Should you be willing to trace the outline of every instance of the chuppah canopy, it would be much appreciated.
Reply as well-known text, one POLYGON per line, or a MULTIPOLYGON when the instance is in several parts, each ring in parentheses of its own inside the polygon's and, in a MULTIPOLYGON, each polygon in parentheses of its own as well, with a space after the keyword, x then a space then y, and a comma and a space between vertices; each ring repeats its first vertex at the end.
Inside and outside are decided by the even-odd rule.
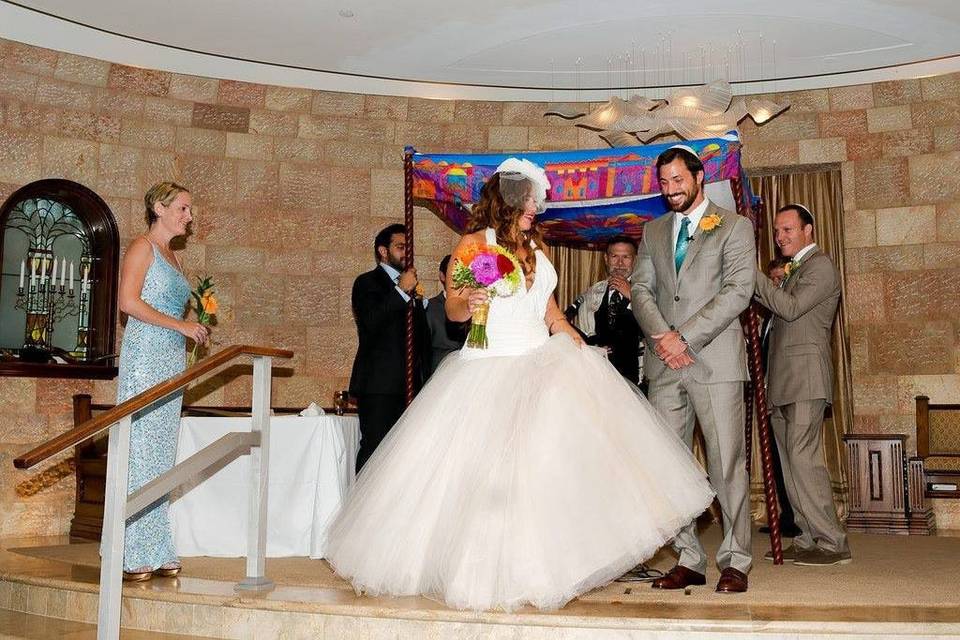
MULTIPOLYGON (((428 206, 458 233, 465 231, 471 206, 478 201, 483 184, 495 173, 497 167, 510 156, 526 159, 544 168, 550 184, 545 211, 537 217, 547 242, 584 247, 602 245, 615 235, 623 234, 640 239, 644 223, 666 213, 666 204, 660 196, 655 164, 658 156, 677 142, 642 146, 549 152, 521 152, 506 154, 420 154, 407 147, 404 160, 404 220, 406 228, 405 266, 413 266, 413 201, 428 206)), ((734 131, 722 137, 687 141, 682 144, 694 151, 703 163, 706 196, 720 206, 751 218, 755 223, 754 200, 740 162, 741 141, 734 131)), ((783 563, 778 510, 773 480, 772 445, 764 384, 755 382, 749 395, 756 401, 761 464, 774 564, 783 563)), ((741 317, 747 338, 751 379, 758 382, 764 379, 760 350, 759 316, 755 303, 741 317)), ((406 397, 408 405, 413 399, 413 301, 407 308, 406 397)), ((747 451, 751 451, 753 402, 746 402, 745 441, 747 451)))
MULTIPOLYGON (((509 157, 524 158, 544 168, 551 184, 546 211, 538 217, 546 239, 551 243, 578 246, 602 245, 613 236, 623 234, 640 239, 644 223, 667 212, 666 205, 659 192, 655 163, 659 154, 678 143, 672 142, 642 146, 549 152, 525 152, 505 154, 412 154, 413 197, 421 204, 425 204, 457 232, 463 232, 468 220, 470 207, 478 200, 482 186, 493 174, 500 163, 509 157)), ((740 162, 741 143, 734 132, 723 137, 688 141, 682 143, 695 151, 703 163, 707 197, 722 207, 753 217, 753 198, 740 162)))

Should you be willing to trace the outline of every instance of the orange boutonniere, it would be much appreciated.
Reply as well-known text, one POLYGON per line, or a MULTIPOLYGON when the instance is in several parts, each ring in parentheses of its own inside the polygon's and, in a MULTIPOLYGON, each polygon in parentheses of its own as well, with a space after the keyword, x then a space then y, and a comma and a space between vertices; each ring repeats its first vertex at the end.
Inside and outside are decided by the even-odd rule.
POLYGON ((699 229, 705 233, 710 233, 723 224, 723 217, 715 213, 714 214, 706 215, 702 217, 699 223, 699 229))
POLYGON ((796 260, 792 260, 784 265, 784 270, 785 278, 789 278, 796 270, 799 266, 799 262, 796 260))

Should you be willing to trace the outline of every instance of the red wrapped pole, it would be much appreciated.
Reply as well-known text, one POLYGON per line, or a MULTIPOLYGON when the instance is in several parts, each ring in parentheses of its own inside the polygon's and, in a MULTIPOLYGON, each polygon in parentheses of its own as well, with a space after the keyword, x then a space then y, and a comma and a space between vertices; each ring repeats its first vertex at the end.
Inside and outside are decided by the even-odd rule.
MULTIPOLYGON (((745 313, 746 319, 744 326, 747 345, 748 364, 757 414, 757 426, 761 468, 771 547, 775 564, 783 564, 781 534, 771 449, 775 445, 772 441, 764 380, 759 327, 759 314, 754 302, 745 313)), ((743 214, 743 187, 740 176, 730 180, 732 190, 739 212, 743 214)), ((749 460, 750 450, 746 452, 749 460)))
MULTIPOLYGON (((753 420, 753 398, 754 394, 753 387, 753 379, 746 381, 744 397, 745 401, 745 439, 746 461, 746 468, 748 477, 750 477, 752 472, 753 420)), ((745 319, 741 319, 742 326, 745 319)))
MULTIPOLYGON (((415 150, 411 147, 406 147, 404 151, 404 204, 405 246, 404 266, 406 270, 414 266, 414 243, 413 228, 414 224, 413 205, 413 162, 412 157, 415 150)), ((415 334, 414 329, 414 306, 416 302, 416 296, 412 296, 406 311, 405 342, 405 401, 407 406, 412 402, 414 395, 415 334)))

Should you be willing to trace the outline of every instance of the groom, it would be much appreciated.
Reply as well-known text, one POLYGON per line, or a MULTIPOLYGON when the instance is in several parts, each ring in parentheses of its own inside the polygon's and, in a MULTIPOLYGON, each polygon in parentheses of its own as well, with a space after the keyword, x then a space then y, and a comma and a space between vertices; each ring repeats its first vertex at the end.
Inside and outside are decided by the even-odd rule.
MULTIPOLYGON (((755 283, 756 260, 753 230, 749 221, 710 202, 703 193, 704 168, 693 149, 678 144, 659 155, 656 164, 661 192, 671 212, 645 224, 631 291, 633 311, 647 340, 643 370, 649 380, 649 400, 688 445, 692 446, 695 420, 699 422, 705 440, 708 474, 722 509, 724 537, 716 558, 721 574, 716 590, 723 593, 747 591, 747 574, 751 567, 751 530, 744 436, 743 381, 748 379, 745 344, 738 316, 750 303, 755 283)), ((680 589, 692 585, 705 585, 707 559, 693 521, 676 536, 673 544, 680 557, 677 565, 651 586, 662 589, 680 589)))

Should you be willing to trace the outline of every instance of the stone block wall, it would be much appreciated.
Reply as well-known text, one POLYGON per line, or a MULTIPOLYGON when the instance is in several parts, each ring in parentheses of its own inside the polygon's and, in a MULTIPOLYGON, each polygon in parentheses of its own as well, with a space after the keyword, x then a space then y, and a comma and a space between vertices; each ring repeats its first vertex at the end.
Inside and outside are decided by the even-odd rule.
MULTIPOLYGON (((144 230, 142 195, 156 180, 175 179, 192 189, 196 208, 192 234, 182 255, 189 274, 213 276, 222 302, 215 344, 254 343, 294 349, 290 375, 274 379, 274 402, 280 405, 329 404, 334 391, 345 387, 357 341, 348 298, 354 276, 372 267, 372 238, 382 226, 402 219, 402 148, 410 144, 422 151, 471 152, 605 147, 596 135, 541 116, 545 104, 439 100, 336 93, 214 79, 130 67, 0 40, 0 202, 28 182, 53 176, 77 181, 101 195, 116 215, 124 245, 144 230)), ((922 391, 938 401, 960 402, 959 298, 956 282, 960 256, 960 75, 789 93, 792 109, 763 127, 744 126, 745 164, 749 167, 787 167, 800 164, 841 163, 844 181, 847 277, 854 375, 856 430, 912 433, 912 397, 922 391)), ((16 454, 71 426, 69 395, 86 391, 98 402, 113 402, 116 383, 0 377, 0 536, 65 533, 73 509, 71 479, 26 500, 17 496, 13 487, 33 474, 12 469, 16 454)), ((427 210, 416 211, 416 264, 429 294, 436 292, 436 263, 455 245, 456 236, 427 210)), ((227 372, 192 389, 190 399, 209 404, 248 404, 250 377, 227 372)))

